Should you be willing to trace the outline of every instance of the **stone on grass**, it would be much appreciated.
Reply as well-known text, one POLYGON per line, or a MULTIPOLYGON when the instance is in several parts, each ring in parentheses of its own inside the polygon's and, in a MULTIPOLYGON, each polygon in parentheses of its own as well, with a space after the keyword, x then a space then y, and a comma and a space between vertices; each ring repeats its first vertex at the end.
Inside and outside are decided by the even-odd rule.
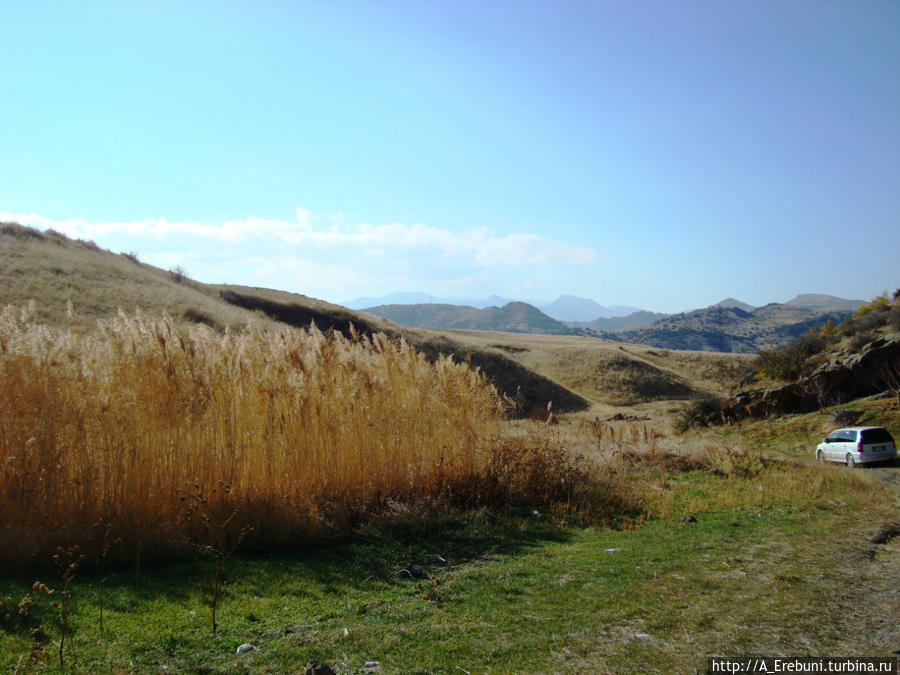
POLYGON ((336 675, 332 668, 326 664, 321 664, 311 659, 305 666, 304 675, 336 675))

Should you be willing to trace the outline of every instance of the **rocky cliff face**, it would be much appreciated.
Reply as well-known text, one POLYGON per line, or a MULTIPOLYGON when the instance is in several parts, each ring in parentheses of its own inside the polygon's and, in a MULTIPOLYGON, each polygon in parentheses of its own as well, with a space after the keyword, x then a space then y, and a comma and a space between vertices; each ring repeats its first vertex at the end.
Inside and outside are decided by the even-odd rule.
POLYGON ((808 412, 889 389, 896 391, 900 383, 900 333, 891 333, 875 339, 860 350, 839 352, 836 356, 811 374, 795 382, 769 388, 742 392, 723 404, 722 412, 724 421, 733 422, 747 417, 763 418, 773 414, 782 414, 808 412))

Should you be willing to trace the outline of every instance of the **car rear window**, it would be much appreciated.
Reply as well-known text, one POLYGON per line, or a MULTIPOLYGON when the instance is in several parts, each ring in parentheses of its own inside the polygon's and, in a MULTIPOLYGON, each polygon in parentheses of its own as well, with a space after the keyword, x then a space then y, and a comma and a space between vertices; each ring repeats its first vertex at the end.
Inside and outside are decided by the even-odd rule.
POLYGON ((893 438, 886 428, 876 428, 874 429, 867 429, 862 431, 862 436, 861 441, 866 444, 873 443, 893 443, 893 438))

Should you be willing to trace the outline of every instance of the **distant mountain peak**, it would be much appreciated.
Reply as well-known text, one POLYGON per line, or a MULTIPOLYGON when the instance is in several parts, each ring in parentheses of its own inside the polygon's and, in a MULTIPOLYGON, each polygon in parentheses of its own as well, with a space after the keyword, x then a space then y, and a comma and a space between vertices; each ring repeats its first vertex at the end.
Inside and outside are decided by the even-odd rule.
POLYGON ((731 297, 729 297, 713 305, 713 307, 734 308, 742 309, 742 311, 749 312, 753 311, 755 307, 731 297))
POLYGON ((808 293, 798 295, 784 304, 814 311, 855 311, 865 303, 861 300, 851 300, 829 295, 808 293))
POLYGON ((624 316, 640 310, 637 308, 618 305, 611 307, 606 307, 590 299, 569 295, 562 295, 554 301, 539 307, 542 312, 555 319, 561 321, 588 322, 600 318, 604 318, 624 316))
POLYGON ((367 312, 407 326, 438 329, 468 329, 501 331, 525 333, 568 334, 572 332, 568 327, 548 316, 532 305, 521 301, 508 301, 500 307, 492 306, 480 309, 474 307, 448 304, 388 305, 367 308, 367 312))

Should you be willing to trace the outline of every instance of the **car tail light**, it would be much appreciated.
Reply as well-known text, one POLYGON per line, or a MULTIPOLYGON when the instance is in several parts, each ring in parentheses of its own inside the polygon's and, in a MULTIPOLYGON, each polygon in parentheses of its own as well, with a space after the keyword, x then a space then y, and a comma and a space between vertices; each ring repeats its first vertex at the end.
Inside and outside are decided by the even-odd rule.
POLYGON ((861 438, 857 443, 857 452, 863 452, 863 446, 861 438))

